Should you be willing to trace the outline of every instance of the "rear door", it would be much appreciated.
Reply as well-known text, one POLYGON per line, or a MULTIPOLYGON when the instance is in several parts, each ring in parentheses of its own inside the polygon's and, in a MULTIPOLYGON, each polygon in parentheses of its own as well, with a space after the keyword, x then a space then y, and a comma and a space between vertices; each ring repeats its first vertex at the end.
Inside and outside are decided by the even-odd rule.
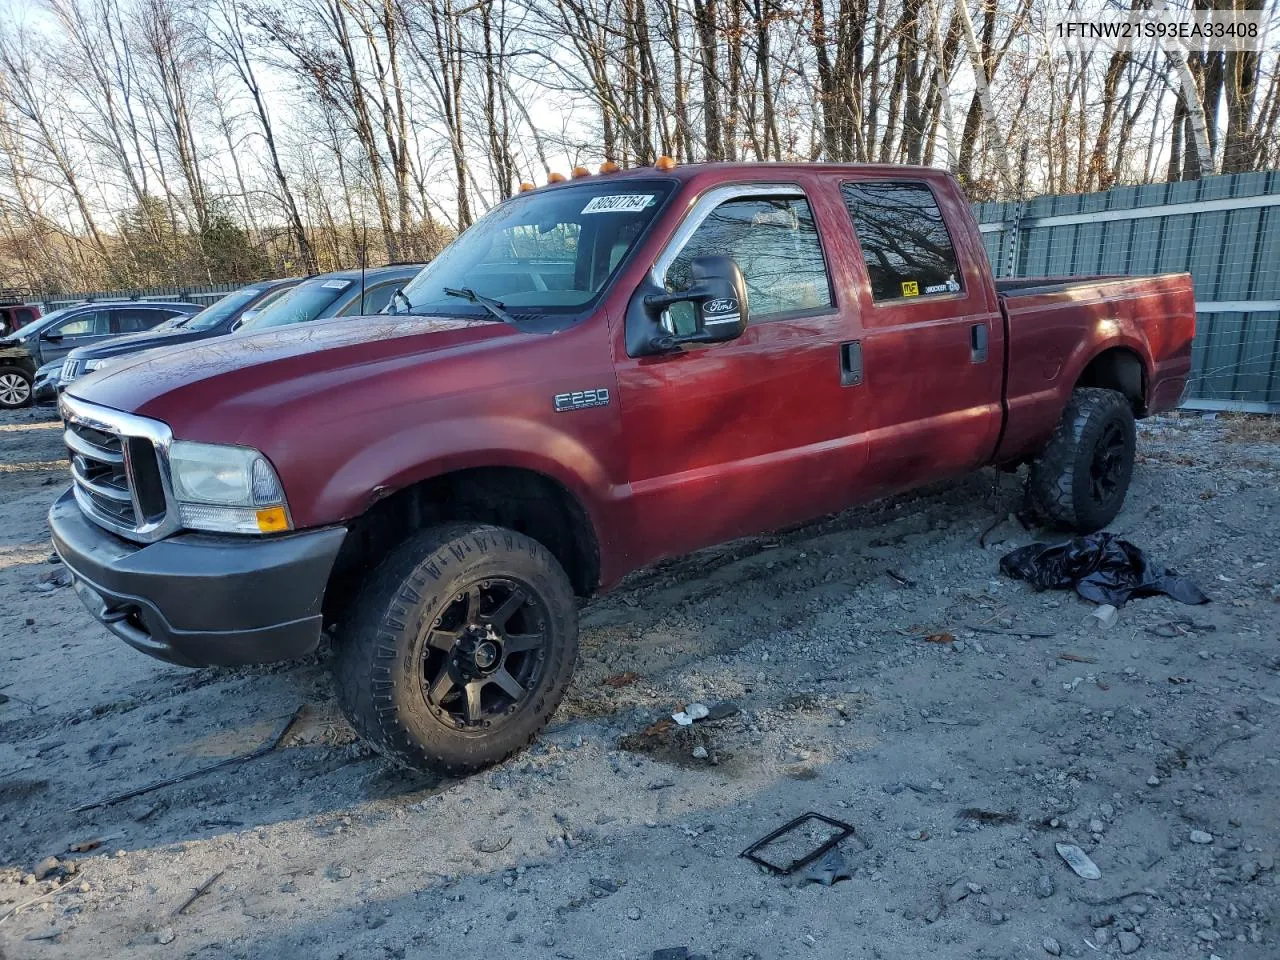
MULTIPOLYGON (((800 182, 716 187, 700 196, 654 265, 652 278, 672 291, 688 288, 691 260, 700 255, 728 255, 742 268, 748 291, 749 325, 739 340, 713 345, 691 345, 668 355, 629 358, 619 343, 616 367, 629 452, 629 479, 647 561, 822 514, 846 504, 864 455, 861 439, 850 434, 857 390, 841 373, 841 344, 855 338, 856 312, 838 300, 824 245, 827 221, 844 214, 833 201, 824 205, 817 178, 800 182)), ((678 333, 690 332, 691 310, 672 308, 668 327, 678 333)))
POLYGON ((1003 327, 982 248, 975 249, 971 231, 949 228, 970 213, 958 207, 955 191, 938 190, 926 179, 854 175, 841 182, 842 197, 861 257, 854 257, 862 321, 861 341, 867 396, 857 415, 868 440, 868 477, 878 494, 904 489, 978 467, 992 457, 1000 428, 1003 367, 1003 327))

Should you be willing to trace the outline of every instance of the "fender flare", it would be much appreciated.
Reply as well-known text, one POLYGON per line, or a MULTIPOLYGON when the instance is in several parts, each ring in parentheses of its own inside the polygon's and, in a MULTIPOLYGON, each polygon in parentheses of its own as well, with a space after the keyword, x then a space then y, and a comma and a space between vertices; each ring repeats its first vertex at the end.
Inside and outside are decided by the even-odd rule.
POLYGON ((311 506, 320 515, 350 518, 363 514, 373 503, 409 486, 460 470, 487 467, 523 469, 542 474, 564 487, 580 504, 598 542, 602 542, 610 505, 620 495, 605 466, 582 441, 545 425, 516 417, 494 415, 440 420, 414 424, 376 438, 346 459, 327 479, 311 506), (477 446, 476 438, 482 438, 487 442, 477 446))

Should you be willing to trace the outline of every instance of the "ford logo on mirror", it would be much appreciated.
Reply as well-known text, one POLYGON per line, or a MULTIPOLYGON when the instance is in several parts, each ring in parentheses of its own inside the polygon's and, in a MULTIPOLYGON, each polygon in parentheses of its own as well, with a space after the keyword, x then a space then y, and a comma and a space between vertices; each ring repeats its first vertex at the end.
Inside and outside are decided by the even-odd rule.
POLYGON ((703 309, 705 314, 716 315, 738 312, 738 300, 730 298, 716 298, 706 302, 703 309))

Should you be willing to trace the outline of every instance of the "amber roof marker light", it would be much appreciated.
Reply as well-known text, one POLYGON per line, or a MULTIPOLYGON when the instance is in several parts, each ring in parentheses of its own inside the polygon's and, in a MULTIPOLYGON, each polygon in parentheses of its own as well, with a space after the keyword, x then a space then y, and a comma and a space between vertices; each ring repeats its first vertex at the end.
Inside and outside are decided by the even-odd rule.
POLYGON ((567 181, 565 175, 558 172, 550 172, 547 177, 547 184, 555 184, 567 181))
POLYGON ((669 156, 663 155, 658 158, 654 164, 655 169, 662 171, 668 171, 673 169, 677 166, 677 162, 669 156))
POLYGON ((523 193, 536 189, 535 184, 529 181, 522 181, 519 186, 519 191, 523 193))
POLYGON ((587 167, 579 165, 574 167, 572 171, 572 175, 573 179, 585 178, 591 176, 591 172, 587 167))
POLYGON ((621 168, 616 162, 609 160, 605 160, 600 166, 598 170, 599 174, 609 174, 618 172, 621 168))

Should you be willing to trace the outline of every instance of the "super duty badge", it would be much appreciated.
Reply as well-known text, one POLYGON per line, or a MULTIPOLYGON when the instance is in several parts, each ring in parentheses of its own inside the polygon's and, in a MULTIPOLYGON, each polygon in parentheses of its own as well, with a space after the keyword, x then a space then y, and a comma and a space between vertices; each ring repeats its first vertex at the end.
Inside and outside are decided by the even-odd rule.
POLYGON ((610 398, 609 390, 605 387, 558 394, 554 396, 554 408, 556 412, 566 412, 608 405, 610 398))

